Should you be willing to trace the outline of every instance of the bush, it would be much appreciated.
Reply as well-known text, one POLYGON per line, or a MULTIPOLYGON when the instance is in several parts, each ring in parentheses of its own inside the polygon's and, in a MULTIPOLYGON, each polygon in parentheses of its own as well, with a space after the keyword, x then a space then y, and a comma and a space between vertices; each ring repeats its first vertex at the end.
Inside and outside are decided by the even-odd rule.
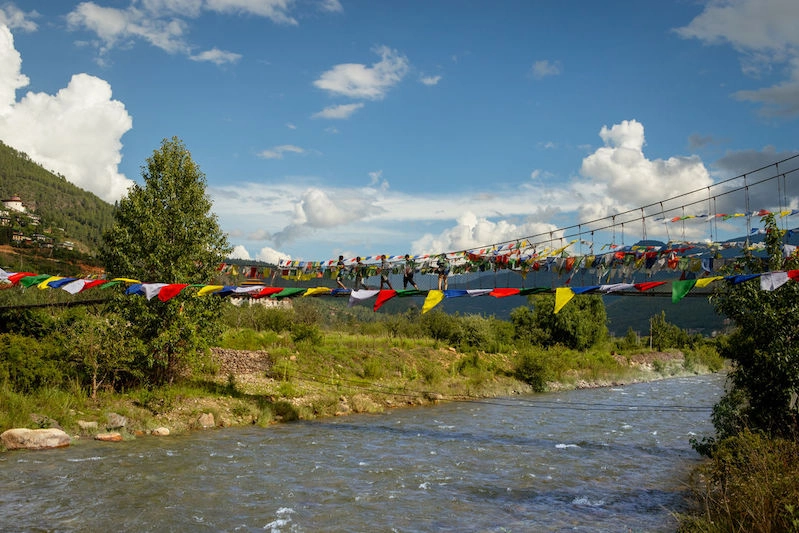
POLYGON ((606 311, 601 297, 597 295, 578 296, 556 314, 554 313, 555 297, 550 295, 537 295, 532 297, 533 310, 522 311, 520 307, 511 313, 511 320, 514 325, 517 339, 545 346, 560 345, 579 350, 584 350, 605 340, 608 336, 606 311))
POLYGON ((735 436, 722 440, 716 449, 711 461, 697 470, 693 478, 693 493, 700 507, 696 516, 682 516, 680 531, 686 532, 703 531, 739 531, 756 532, 799 531, 799 442, 782 439, 768 439, 764 435, 746 430, 735 436))
POLYGON ((551 381, 552 373, 546 364, 546 360, 542 353, 526 352, 519 355, 514 370, 514 376, 518 379, 530 385, 535 392, 544 392, 547 388, 547 381, 551 381))
POLYGON ((45 387, 58 387, 74 376, 74 371, 63 364, 63 352, 51 341, 39 340, 15 334, 0 334, 0 384, 10 387, 13 391, 21 393, 30 393, 45 387))
POLYGON ((653 348, 658 351, 663 351, 669 349, 681 349, 689 345, 689 337, 687 333, 679 327, 666 321, 665 314, 665 310, 661 314, 653 316, 650 320, 651 338, 653 348))

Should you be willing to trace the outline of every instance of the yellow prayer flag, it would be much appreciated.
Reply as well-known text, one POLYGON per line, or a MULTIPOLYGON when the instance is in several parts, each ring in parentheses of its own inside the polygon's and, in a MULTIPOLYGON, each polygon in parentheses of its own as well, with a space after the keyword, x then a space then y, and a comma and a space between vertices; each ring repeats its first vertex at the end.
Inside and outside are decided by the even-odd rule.
POLYGON ((694 287, 701 288, 705 287, 714 282, 718 280, 723 279, 723 276, 711 276, 713 277, 698 278, 694 287))
POLYGON ((429 290, 428 294, 423 304, 422 314, 423 314, 432 309, 437 305, 444 299, 444 295, 443 291, 437 290, 429 290))
POLYGON ((120 281, 125 283, 132 284, 141 283, 141 281, 135 279, 127 278, 113 278, 113 279, 109 281, 120 281))
POLYGON ((556 289, 555 302, 554 314, 556 314, 576 295, 570 287, 562 287, 556 289))
POLYGON ((61 276, 51 276, 38 284, 37 287, 41 290, 43 290, 49 288, 48 283, 65 278, 61 276))
POLYGON ((199 290, 195 295, 197 297, 206 295, 210 293, 218 291, 225 287, 222 285, 206 285, 199 290))
POLYGON ((317 287, 313 288, 309 288, 303 293, 303 297, 309 296, 313 296, 323 294, 328 294, 333 290, 327 287, 317 287))

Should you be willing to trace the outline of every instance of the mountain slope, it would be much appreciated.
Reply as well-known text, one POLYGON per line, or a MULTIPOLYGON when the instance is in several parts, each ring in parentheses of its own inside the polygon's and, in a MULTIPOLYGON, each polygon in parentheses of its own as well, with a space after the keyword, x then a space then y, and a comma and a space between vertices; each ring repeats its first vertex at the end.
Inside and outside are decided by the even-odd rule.
POLYGON ((113 206, 95 195, 72 184, 63 177, 50 172, 31 160, 25 153, 16 150, 0 141, 0 200, 7 199, 14 195, 19 195, 25 204, 36 209, 28 209, 41 218, 41 231, 50 230, 55 238, 62 241, 66 240, 74 242, 79 250, 90 255, 96 252, 99 246, 103 231, 113 223, 113 206))

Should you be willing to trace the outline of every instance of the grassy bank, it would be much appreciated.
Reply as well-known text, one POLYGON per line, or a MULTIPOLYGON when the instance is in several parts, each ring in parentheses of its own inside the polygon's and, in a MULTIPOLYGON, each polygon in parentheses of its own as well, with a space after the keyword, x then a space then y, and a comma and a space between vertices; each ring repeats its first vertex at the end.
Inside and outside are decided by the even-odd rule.
POLYGON ((758 433, 745 431, 739 435, 725 439, 720 442, 711 459, 693 472, 691 483, 695 506, 693 514, 682 516, 679 530, 684 533, 742 531, 761 533, 799 531, 799 445, 796 441, 777 438, 768 438, 758 433))
POLYGON ((116 391, 103 390, 92 400, 77 382, 73 387, 45 387, 28 394, 15 393, 7 387, 0 389, 0 430, 16 427, 61 427, 73 436, 82 434, 77 421, 97 421, 99 429, 82 432, 84 437, 103 430, 107 415, 112 412, 126 416, 129 422, 123 432, 128 437, 144 434, 164 425, 174 433, 198 428, 200 414, 213 413, 216 427, 257 424, 263 426, 279 422, 365 412, 377 412, 396 407, 429 404, 444 400, 501 396, 547 390, 619 384, 715 370, 718 361, 690 352, 650 352, 643 350, 620 352, 611 341, 585 351, 508 344, 505 350, 493 352, 456 347, 436 339, 400 337, 387 331, 363 333, 296 328, 280 332, 248 328, 229 328, 201 370, 170 386, 116 391))

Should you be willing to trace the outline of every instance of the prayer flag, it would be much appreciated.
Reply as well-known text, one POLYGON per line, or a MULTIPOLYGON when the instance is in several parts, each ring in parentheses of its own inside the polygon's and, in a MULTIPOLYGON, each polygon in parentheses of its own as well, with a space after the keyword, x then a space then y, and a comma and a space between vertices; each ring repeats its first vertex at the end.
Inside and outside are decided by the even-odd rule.
POLYGON ((159 291, 158 296, 159 300, 165 302, 173 298, 179 294, 182 290, 188 286, 188 284, 169 284, 165 286, 159 291))
POLYGON ((553 313, 557 314, 575 295, 574 291, 568 287, 561 287, 556 289, 555 294, 555 305, 553 313))
POLYGON ((444 293, 439 290, 430 290, 423 304, 422 313, 423 314, 429 311, 441 302, 444 298, 444 293))
POLYGON ((672 282, 672 302, 676 303, 685 297, 696 284, 696 279, 689 280, 681 280, 672 282))
POLYGON ((761 274, 760 279, 760 284, 761 290, 767 291, 771 291, 775 290, 787 282, 789 278, 787 272, 781 271, 777 271, 775 272, 770 272, 761 274))
POLYGON ((490 292, 490 296, 497 298, 503 298, 508 296, 517 295, 520 293, 520 289, 514 288, 495 288, 490 292))
POLYGON ((397 291, 392 289, 386 290, 380 290, 377 296, 373 309, 375 312, 386 302, 397 295, 397 291))

